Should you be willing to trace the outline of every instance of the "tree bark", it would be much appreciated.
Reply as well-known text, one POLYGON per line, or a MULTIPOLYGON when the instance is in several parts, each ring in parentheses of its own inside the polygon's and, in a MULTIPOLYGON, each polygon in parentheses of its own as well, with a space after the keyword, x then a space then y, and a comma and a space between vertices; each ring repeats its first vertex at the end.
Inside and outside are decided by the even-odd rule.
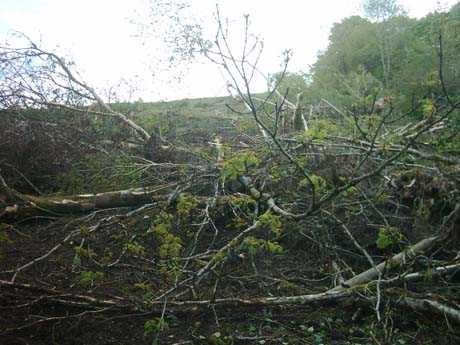
POLYGON ((86 194, 73 196, 53 197, 39 197, 27 195, 21 195, 21 202, 8 205, 0 209, 0 219, 19 218, 34 216, 44 214, 59 216, 72 214, 87 213, 95 210, 120 207, 127 207, 140 205, 164 201, 168 200, 168 195, 163 194, 158 194, 158 190, 141 188, 134 189, 93 194, 86 194))
POLYGON ((408 260, 426 252, 437 242, 441 239, 440 236, 432 236, 434 237, 425 238, 414 245, 399 253, 387 260, 353 277, 342 284, 330 290, 330 291, 335 292, 343 291, 351 287, 355 287, 363 284, 367 284, 378 277, 380 273, 387 269, 393 269, 402 265, 408 260))

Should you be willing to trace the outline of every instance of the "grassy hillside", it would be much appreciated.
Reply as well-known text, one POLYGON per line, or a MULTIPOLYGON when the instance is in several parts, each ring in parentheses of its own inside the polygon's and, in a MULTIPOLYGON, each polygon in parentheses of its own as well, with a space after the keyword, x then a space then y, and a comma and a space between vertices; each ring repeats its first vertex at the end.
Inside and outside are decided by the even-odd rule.
POLYGON ((250 118, 250 116, 239 115, 232 111, 227 105, 234 109, 242 111, 244 109, 241 103, 231 97, 211 97, 207 98, 188 99, 150 103, 132 103, 116 104, 115 108, 132 115, 132 118, 141 125, 152 130, 156 127, 160 128, 163 135, 171 135, 171 131, 175 131, 175 135, 186 135, 190 133, 201 134, 205 136, 221 133, 222 131, 235 129, 233 125, 237 121, 247 122, 250 118))

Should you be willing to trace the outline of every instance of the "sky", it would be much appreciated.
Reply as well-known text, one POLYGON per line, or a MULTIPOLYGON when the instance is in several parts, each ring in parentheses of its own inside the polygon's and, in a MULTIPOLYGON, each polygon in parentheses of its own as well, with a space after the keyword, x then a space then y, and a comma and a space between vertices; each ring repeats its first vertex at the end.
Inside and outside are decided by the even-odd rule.
MULTIPOLYGON (((20 31, 42 47, 54 51, 75 61, 77 70, 85 81, 105 95, 109 89, 119 86, 121 98, 133 101, 139 99, 150 101, 229 95, 226 87, 228 76, 209 61, 199 59, 190 64, 176 62, 171 71, 164 68, 169 53, 161 38, 163 28, 159 25, 142 26, 148 31, 156 32, 156 38, 144 35, 140 24, 149 24, 152 2, 168 2, 162 0, 0 0, 0 43, 10 39, 12 31, 20 31), (180 78, 177 71, 182 71, 180 78)), ((308 71, 309 66, 315 62, 318 53, 327 48, 329 32, 333 24, 348 16, 362 14, 361 0, 286 0, 278 1, 256 0, 188 0, 191 5, 189 14, 195 18, 201 18, 206 34, 212 36, 217 26, 212 15, 218 2, 222 17, 229 18, 234 46, 241 46, 242 15, 249 14, 252 32, 264 39, 264 50, 258 67, 265 74, 280 71, 282 63, 282 52, 290 48, 294 54, 289 64, 289 71, 308 71)), ((459 0, 401 0, 400 2, 412 17, 421 17, 436 10, 447 9, 459 0)), ((253 83, 253 91, 262 91, 265 86, 265 78, 259 77, 253 83)))

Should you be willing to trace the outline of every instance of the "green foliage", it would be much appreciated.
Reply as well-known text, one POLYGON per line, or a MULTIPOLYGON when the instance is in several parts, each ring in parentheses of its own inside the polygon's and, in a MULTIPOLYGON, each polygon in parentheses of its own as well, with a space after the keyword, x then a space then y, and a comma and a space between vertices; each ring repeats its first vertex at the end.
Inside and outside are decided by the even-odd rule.
POLYGON ((247 227, 251 218, 252 220, 252 214, 256 206, 256 201, 251 196, 241 194, 237 196, 232 194, 231 199, 231 203, 236 214, 231 217, 231 221, 228 223, 227 228, 237 230, 241 230, 247 227))
POLYGON ((281 291, 283 291, 289 294, 294 294, 299 292, 299 286, 295 284, 292 282, 285 280, 283 280, 279 283, 278 288, 281 291))
POLYGON ((163 318, 158 317, 150 320, 147 320, 144 324, 144 334, 146 335, 155 334, 169 329, 169 325, 167 321, 163 318))
MULTIPOLYGON (((340 23, 334 25, 329 36, 329 45, 327 50, 319 56, 318 60, 313 67, 313 77, 312 88, 320 90, 326 89, 330 86, 336 90, 335 83, 337 75, 347 75, 359 66, 363 66, 366 71, 375 71, 379 64, 379 58, 378 43, 375 37, 373 24, 367 20, 358 16, 354 16, 345 19, 340 23)), ((328 100, 333 101, 330 97, 328 100)))
POLYGON ((77 282, 80 286, 85 287, 91 287, 96 284, 100 283, 104 278, 104 274, 103 272, 95 271, 97 272, 89 271, 82 271, 78 277, 77 282))
MULTIPOLYGON (((327 187, 327 182, 323 177, 316 175, 313 174, 309 176, 314 188, 317 193, 321 193, 326 191, 327 187)), ((310 184, 310 182, 306 177, 299 182, 299 186, 302 187, 308 187, 310 184)))
POLYGON ((84 246, 77 246, 75 247, 74 248, 75 254, 79 256, 79 257, 92 258, 96 256, 96 254, 92 249, 88 248, 86 249, 82 247, 84 246))
POLYGON ((386 20, 392 17, 399 15, 404 15, 405 12, 401 5, 399 5, 397 0, 365 0, 363 4, 364 11, 368 17, 373 19, 380 20, 386 20))
POLYGON ((248 220, 243 217, 237 216, 235 217, 233 217, 231 221, 227 226, 227 228, 237 230, 241 230, 245 229, 248 225, 248 220))
POLYGON ((249 236, 244 239, 243 244, 243 248, 247 250, 250 255, 255 255, 260 252, 265 252, 273 254, 283 254, 283 247, 279 243, 256 238, 251 236, 249 236))
POLYGON ((265 213, 258 217, 258 221, 260 222, 262 226, 268 229, 274 234, 278 237, 281 233, 283 224, 282 224, 280 216, 276 215, 269 211, 265 212, 265 213))
POLYGON ((429 266, 428 266, 424 274, 424 281, 427 282, 431 282, 433 279, 433 271, 431 267, 429 266))
POLYGON ((290 176, 291 176, 291 172, 289 168, 285 166, 279 165, 274 165, 270 170, 271 178, 273 182, 280 182, 282 181, 290 176))
POLYGON ((138 282, 140 283, 135 283, 133 286, 137 289, 139 289, 143 291, 150 291, 151 289, 151 285, 145 282, 138 282))
POLYGON ((127 252, 136 255, 141 256, 145 255, 146 251, 145 247, 138 243, 134 242, 130 242, 125 245, 127 252))
POLYGON ((223 177, 227 178, 231 180, 235 180, 241 175, 248 171, 251 168, 257 167, 260 163, 260 159, 255 152, 251 151, 247 151, 245 152, 240 152, 232 157, 224 161, 221 172, 223 177))
POLYGON ((310 122, 309 129, 304 132, 300 137, 300 141, 304 142, 308 142, 315 139, 318 140, 324 140, 328 135, 332 135, 338 131, 337 126, 331 121, 325 118, 321 118, 310 122))
POLYGON ((103 264, 108 264, 112 262, 113 260, 114 254, 110 248, 106 247, 104 250, 102 257, 100 258, 100 262, 103 264))
POLYGON ((345 198, 351 198, 357 195, 358 195, 359 192, 357 188, 353 186, 342 192, 341 196, 345 198))
POLYGON ((231 196, 231 203, 236 207, 242 210, 247 211, 252 211, 255 205, 256 205, 256 201, 251 197, 247 195, 239 195, 238 196, 234 195, 231 196))
POLYGON ((460 62, 458 57, 460 18, 458 14, 458 5, 446 13, 436 12, 418 20, 407 17, 395 0, 367 0, 363 3, 367 13, 375 22, 356 16, 346 18, 340 23, 333 25, 329 39, 330 43, 326 51, 320 55, 312 70, 312 81, 308 89, 308 96, 314 104, 325 98, 340 109, 359 115, 367 113, 375 97, 392 96, 392 103, 401 113, 411 112, 413 116, 425 116, 432 113, 424 105, 424 99, 428 96, 433 99, 443 94, 438 74, 439 68, 438 46, 439 33, 442 33, 443 47, 443 66, 445 85, 452 99, 459 99, 460 62), (420 102, 418 110, 413 108, 420 102))
POLYGON ((90 235, 90 228, 87 226, 83 224, 81 226, 80 224, 79 231, 80 229, 80 234, 82 237, 86 237, 90 235))
POLYGON ((89 259, 94 258, 98 255, 90 248, 84 248, 83 245, 79 245, 81 246, 75 246, 74 249, 75 254, 73 258, 73 262, 72 263, 74 267, 78 267, 82 265, 82 258, 83 258, 89 259))
POLYGON ((430 99, 425 99, 422 105, 422 109, 423 115, 425 118, 432 118, 432 117, 436 110, 432 100, 430 99))
POLYGON ((161 212, 157 217, 153 225, 148 232, 153 233, 159 241, 160 243, 158 255, 162 258, 177 258, 180 254, 183 246, 182 241, 180 237, 176 236, 172 233, 173 221, 173 216, 165 212, 161 212))
POLYGON ((378 237, 376 241, 377 247, 380 249, 386 249, 399 243, 404 237, 401 232, 397 228, 391 227, 387 227, 379 229, 378 237))
POLYGON ((181 194, 178 199, 177 206, 177 213, 179 217, 184 218, 188 216, 192 213, 192 211, 196 209, 199 203, 198 199, 189 194, 181 194))

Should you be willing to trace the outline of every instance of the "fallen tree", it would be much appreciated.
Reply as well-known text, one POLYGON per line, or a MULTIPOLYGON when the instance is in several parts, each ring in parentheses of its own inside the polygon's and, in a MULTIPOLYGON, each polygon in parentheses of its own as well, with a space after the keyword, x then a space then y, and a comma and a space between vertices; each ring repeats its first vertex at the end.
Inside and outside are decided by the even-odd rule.
POLYGON ((40 215, 61 216, 89 213, 98 210, 122 207, 132 207, 167 201, 170 196, 160 194, 158 189, 148 188, 135 189, 92 194, 88 194, 69 196, 60 196, 40 197, 15 193, 15 196, 21 199, 16 203, 10 203, 4 206, 0 213, 0 219, 17 218, 22 218, 40 215))
MULTIPOLYGON (((250 91, 250 77, 255 71, 249 53, 238 59, 231 53, 223 25, 219 20, 216 48, 220 63, 234 81, 238 99, 244 103, 239 115, 252 117, 255 125, 237 139, 230 136, 203 143, 199 154, 171 158, 165 162, 154 162, 140 156, 143 187, 116 191, 70 195, 30 195, 9 187, 7 179, 1 178, 0 240, 1 260, 0 307, 13 317, 1 320, 0 336, 33 337, 28 335, 43 332, 49 340, 58 332, 81 336, 85 327, 96 333, 100 324, 115 332, 131 319, 138 318, 144 322, 139 341, 170 338, 165 325, 168 317, 181 319, 175 330, 196 315, 212 318, 213 330, 223 331, 222 322, 246 311, 263 314, 266 320, 273 309, 281 314, 300 308, 333 309, 336 315, 364 305, 374 330, 394 334, 391 323, 400 307, 439 314, 439 324, 459 321, 458 287, 454 282, 458 269, 459 186, 454 177, 458 158, 428 151, 426 141, 448 129, 444 124, 458 110, 456 105, 439 98, 430 117, 402 125, 395 125, 402 117, 391 110, 383 113, 364 130, 346 119, 340 123, 342 133, 323 133, 327 119, 309 119, 307 132, 280 130, 286 96, 274 88, 266 98, 255 97, 250 91), (153 327, 155 336, 149 338, 142 332, 153 327), (442 178, 435 175, 442 170, 442 178)), ((110 112, 91 90, 67 73, 59 59, 68 82, 110 112)), ((146 142, 150 137, 122 117, 116 116, 146 142)), ((54 57, 34 47, 35 56, 54 57)), ((171 143, 187 150, 187 143, 171 143)), ((140 154, 125 148, 130 155, 140 154)), ((84 106, 73 111, 87 111, 84 106)), ((101 110, 90 111, 99 116, 101 110)))

